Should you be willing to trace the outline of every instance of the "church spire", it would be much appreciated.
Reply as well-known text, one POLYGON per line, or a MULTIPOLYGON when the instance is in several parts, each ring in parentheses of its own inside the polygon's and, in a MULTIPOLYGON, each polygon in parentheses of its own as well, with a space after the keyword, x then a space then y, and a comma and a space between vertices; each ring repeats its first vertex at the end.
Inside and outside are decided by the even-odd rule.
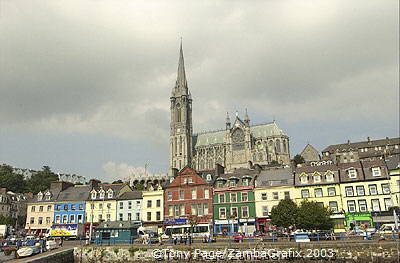
POLYGON ((185 72, 184 59, 182 44, 182 40, 181 38, 180 48, 180 52, 178 68, 176 84, 175 89, 175 95, 188 95, 188 90, 186 76, 185 72))

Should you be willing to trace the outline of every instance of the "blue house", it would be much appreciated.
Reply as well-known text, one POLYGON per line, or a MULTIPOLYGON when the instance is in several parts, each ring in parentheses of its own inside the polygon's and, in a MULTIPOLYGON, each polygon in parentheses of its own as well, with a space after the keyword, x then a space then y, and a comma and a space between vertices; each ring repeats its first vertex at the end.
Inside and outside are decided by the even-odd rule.
POLYGON ((86 185, 75 185, 64 190, 60 192, 57 201, 54 205, 54 224, 85 224, 85 200, 87 200, 89 196, 90 188, 86 185))

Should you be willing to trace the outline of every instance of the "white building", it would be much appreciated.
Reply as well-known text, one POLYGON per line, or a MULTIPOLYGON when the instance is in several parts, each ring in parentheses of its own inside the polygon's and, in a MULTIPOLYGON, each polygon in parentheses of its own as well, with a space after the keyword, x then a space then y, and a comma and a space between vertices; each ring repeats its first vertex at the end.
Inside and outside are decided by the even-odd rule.
POLYGON ((142 192, 134 190, 133 192, 126 192, 121 195, 117 200, 117 218, 116 216, 117 221, 135 221, 139 222, 142 220, 142 216, 141 212, 142 210, 142 204, 143 200, 142 196, 142 192))

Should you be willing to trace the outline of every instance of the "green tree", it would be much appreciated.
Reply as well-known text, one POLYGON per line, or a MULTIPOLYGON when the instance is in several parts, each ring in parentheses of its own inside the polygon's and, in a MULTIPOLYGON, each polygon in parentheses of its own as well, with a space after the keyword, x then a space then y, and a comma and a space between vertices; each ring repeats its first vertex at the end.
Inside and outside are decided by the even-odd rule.
POLYGON ((299 163, 300 164, 305 163, 305 161, 303 157, 300 155, 298 154, 294 156, 293 161, 296 167, 299 163))
POLYGON ((137 190, 144 190, 144 185, 139 183, 136 184, 132 187, 137 190))
POLYGON ((27 180, 28 190, 36 195, 39 191, 43 191, 49 188, 51 183, 57 181, 58 181, 58 176, 54 173, 51 171, 50 167, 46 166, 43 166, 42 170, 37 172, 34 174, 27 180))
POLYGON ((0 187, 15 192, 25 192, 26 188, 26 183, 23 175, 14 173, 13 168, 10 166, 4 164, 0 166, 0 187))
POLYGON ((297 223, 298 207, 292 200, 288 199, 284 199, 280 201, 278 205, 272 208, 270 217, 271 219, 271 224, 276 226, 278 227, 282 227, 287 228, 296 226, 297 223))
POLYGON ((297 228, 305 230, 329 230, 333 228, 333 220, 330 218, 331 212, 329 208, 325 207, 319 203, 312 201, 304 200, 300 205, 298 210, 297 223, 297 228))

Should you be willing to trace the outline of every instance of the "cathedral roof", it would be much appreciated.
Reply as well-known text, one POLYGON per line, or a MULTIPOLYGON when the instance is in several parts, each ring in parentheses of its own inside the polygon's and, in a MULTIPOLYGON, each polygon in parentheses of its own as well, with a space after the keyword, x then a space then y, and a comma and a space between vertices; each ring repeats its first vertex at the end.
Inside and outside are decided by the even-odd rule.
MULTIPOLYGON (((193 136, 193 143, 194 147, 198 147, 211 145, 216 144, 224 144, 224 137, 227 131, 225 130, 220 130, 218 131, 214 131, 202 133, 193 136)), ((279 136, 285 134, 278 127, 275 122, 271 122, 273 123, 269 123, 251 126, 250 129, 252 136, 259 138, 259 137, 263 138, 273 136, 279 136)))

